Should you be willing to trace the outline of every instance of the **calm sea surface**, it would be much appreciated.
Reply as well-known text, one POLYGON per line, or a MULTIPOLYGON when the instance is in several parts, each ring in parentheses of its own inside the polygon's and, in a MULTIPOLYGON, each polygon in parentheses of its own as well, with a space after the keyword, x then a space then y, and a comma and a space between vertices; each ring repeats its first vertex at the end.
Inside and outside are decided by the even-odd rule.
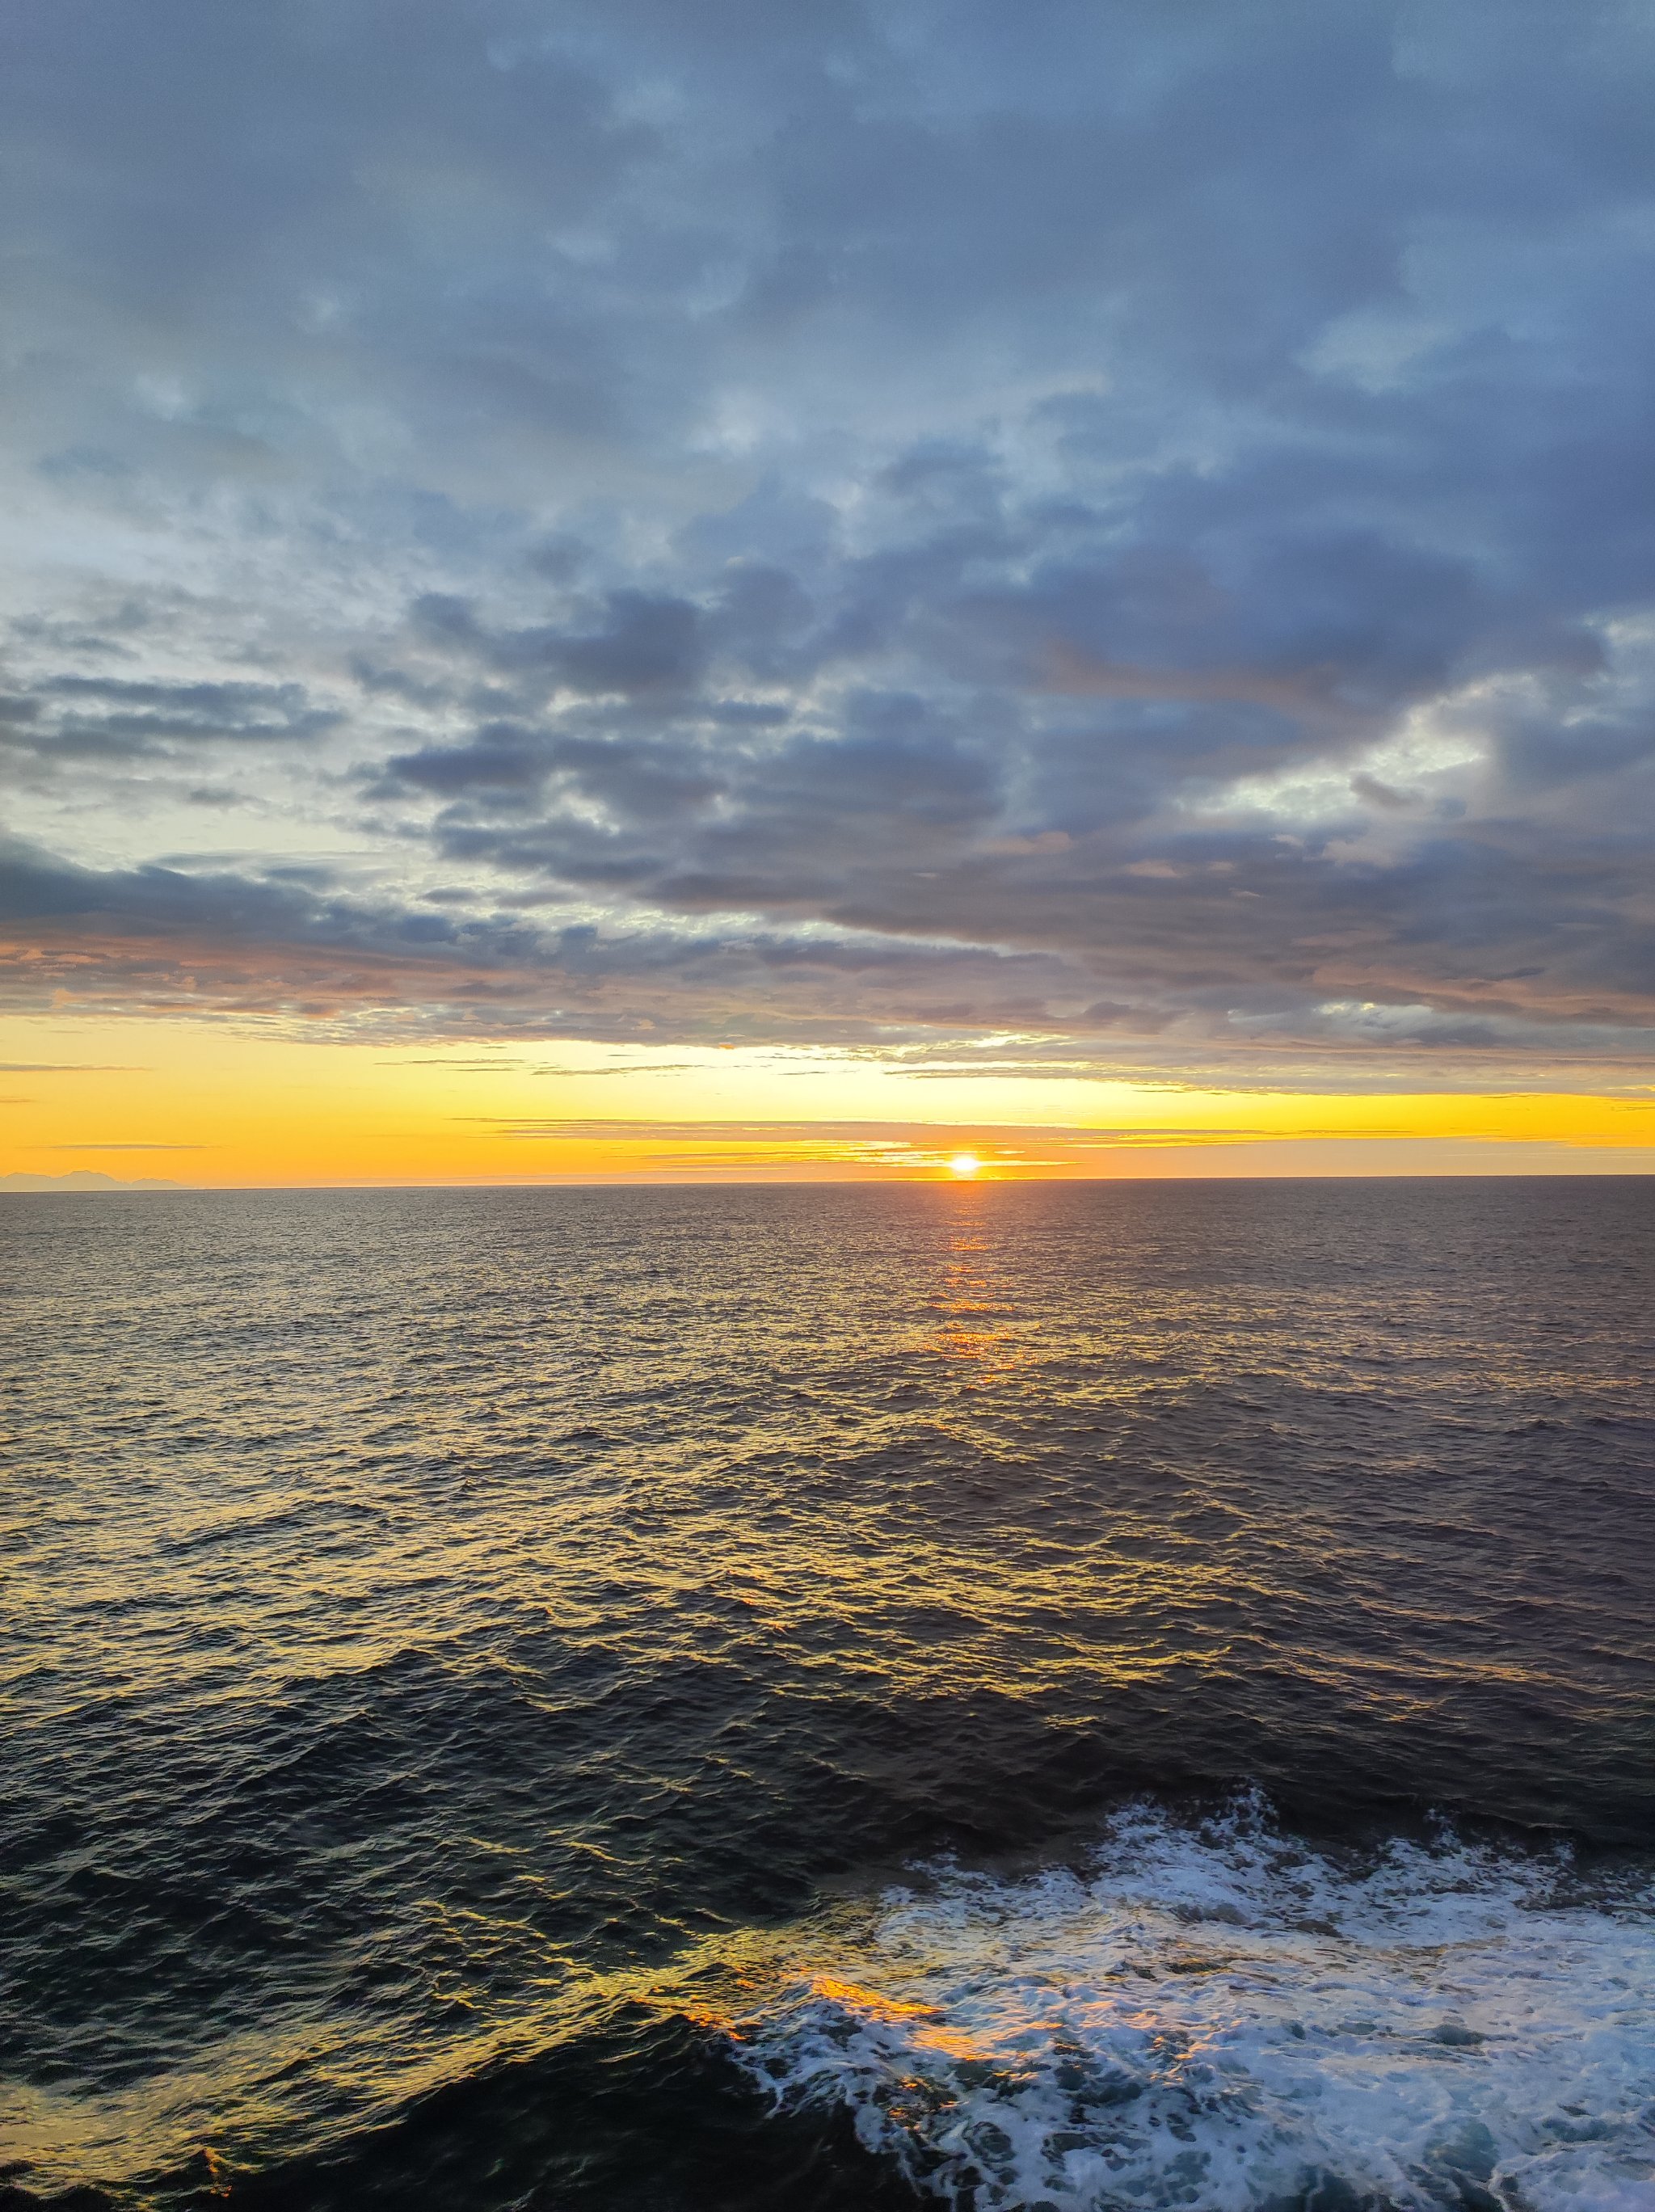
POLYGON ((892 2207, 1650 2212, 1655 2193, 1655 1180, 191 1194, 0 1199, 0 1421, 5 1431, 0 2202, 466 2212, 842 2212, 892 2207))

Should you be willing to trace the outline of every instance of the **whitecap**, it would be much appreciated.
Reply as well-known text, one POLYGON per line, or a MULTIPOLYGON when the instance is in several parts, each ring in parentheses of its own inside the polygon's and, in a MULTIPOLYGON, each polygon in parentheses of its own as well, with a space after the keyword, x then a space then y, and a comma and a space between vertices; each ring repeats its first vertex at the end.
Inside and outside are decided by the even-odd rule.
POLYGON ((1121 1812, 1082 1867, 1009 1878, 947 1864, 834 1921, 791 1931, 747 1988, 756 1994, 731 2030, 739 2061, 781 2106, 844 2109, 864 2146, 894 2160, 921 2191, 969 2212, 1260 2212, 1297 2205, 1328 2212, 1651 2212, 1655 2206, 1655 1892, 1644 1879, 1584 1881, 1566 1854, 1506 1853, 1446 1834, 1434 1845, 1398 1839, 1361 1865, 1292 1843, 1252 1798, 1215 1820, 1187 1825, 1146 1806, 1121 1812))

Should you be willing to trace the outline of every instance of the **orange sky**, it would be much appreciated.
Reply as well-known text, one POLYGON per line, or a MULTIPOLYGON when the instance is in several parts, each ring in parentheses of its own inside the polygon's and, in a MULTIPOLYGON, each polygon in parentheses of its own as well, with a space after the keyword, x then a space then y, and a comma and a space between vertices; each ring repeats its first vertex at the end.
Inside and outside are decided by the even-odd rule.
POLYGON ((59 1018, 16 1019, 0 1026, 0 1172, 60 1175, 79 1169, 207 1185, 510 1182, 595 1179, 901 1179, 948 1176, 953 1157, 969 1151, 984 1176, 1655 1171, 1655 1091, 1367 1094, 1208 1089, 1054 1078, 914 1075, 888 1063, 825 1053, 568 1047, 403 1047, 295 1038, 278 1029, 181 1021, 59 1018))

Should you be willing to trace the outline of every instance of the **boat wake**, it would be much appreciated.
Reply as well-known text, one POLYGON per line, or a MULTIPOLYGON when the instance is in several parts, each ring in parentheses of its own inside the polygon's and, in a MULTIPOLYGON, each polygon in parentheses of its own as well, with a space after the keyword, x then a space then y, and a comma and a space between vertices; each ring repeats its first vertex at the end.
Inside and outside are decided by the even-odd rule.
POLYGON ((1011 1879, 943 1865, 807 1938, 800 1929, 747 1987, 765 1991, 730 2027, 737 2060, 783 2108, 842 2108, 864 2145, 894 2160, 921 2191, 973 2212, 1256 2211, 1292 2206, 1409 2212, 1648 2212, 1655 2203, 1655 1891, 1645 1877, 1585 1881, 1566 1855, 1511 1856, 1446 1835, 1433 1847, 1399 1840, 1360 1866, 1293 1844, 1251 1798, 1193 1826, 1141 1806, 1118 1814, 1084 1868, 1011 1879))

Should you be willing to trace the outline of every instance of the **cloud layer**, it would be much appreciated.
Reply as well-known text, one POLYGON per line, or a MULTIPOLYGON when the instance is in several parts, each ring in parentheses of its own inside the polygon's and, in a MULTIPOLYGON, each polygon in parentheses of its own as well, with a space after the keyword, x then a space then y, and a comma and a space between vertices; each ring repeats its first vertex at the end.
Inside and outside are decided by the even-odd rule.
POLYGON ((1034 18, 971 4, 343 0, 226 10, 210 0, 21 0, 0 76, 11 317, 0 745, 10 832, 0 911, 12 1002, 228 1009, 424 1033, 827 1042, 915 1053, 995 1036, 1027 1063, 1252 1071, 1636 1071, 1655 1037, 1655 270, 1651 17, 1634 6, 1046 1, 1034 18))

